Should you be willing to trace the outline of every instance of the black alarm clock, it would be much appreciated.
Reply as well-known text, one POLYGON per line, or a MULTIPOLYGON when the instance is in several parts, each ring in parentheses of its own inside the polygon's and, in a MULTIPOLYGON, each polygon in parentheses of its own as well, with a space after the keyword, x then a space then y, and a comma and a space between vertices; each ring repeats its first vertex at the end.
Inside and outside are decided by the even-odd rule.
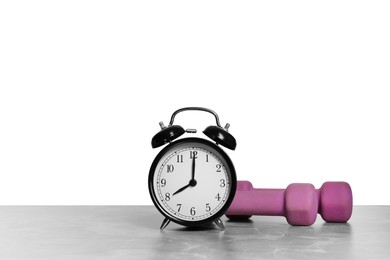
POLYGON ((152 138, 152 147, 156 148, 168 144, 158 153, 151 166, 149 174, 148 184, 150 195, 155 206, 165 218, 160 228, 162 230, 172 221, 178 224, 191 227, 198 226, 213 222, 223 231, 224 226, 220 218, 229 207, 235 195, 237 178, 234 166, 229 157, 220 146, 233 150, 236 148, 236 139, 228 132, 229 124, 222 128, 220 124, 218 115, 210 109, 198 107, 187 107, 174 111, 169 124, 166 128, 160 121, 161 130, 152 138), (195 137, 176 139, 186 133, 196 133, 195 129, 184 130, 180 125, 173 125, 175 116, 179 113, 188 110, 204 111, 211 113, 216 118, 216 125, 209 126, 202 132, 214 142, 195 137))

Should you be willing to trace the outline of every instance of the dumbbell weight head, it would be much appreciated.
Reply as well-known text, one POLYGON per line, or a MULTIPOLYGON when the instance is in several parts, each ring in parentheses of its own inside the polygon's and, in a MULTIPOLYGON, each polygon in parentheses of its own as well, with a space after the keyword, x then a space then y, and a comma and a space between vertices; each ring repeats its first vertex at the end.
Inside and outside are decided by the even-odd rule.
POLYGON ((315 188, 312 184, 302 183, 295 183, 290 185, 286 188, 285 195, 285 215, 287 222, 291 225, 300 225, 304 226, 311 225, 315 222, 318 210, 318 198, 317 193, 315 188))
POLYGON ((353 204, 352 192, 351 188, 349 184, 345 182, 325 182, 317 192, 319 199, 319 211, 324 221, 329 222, 345 223, 349 220, 352 214, 353 204))

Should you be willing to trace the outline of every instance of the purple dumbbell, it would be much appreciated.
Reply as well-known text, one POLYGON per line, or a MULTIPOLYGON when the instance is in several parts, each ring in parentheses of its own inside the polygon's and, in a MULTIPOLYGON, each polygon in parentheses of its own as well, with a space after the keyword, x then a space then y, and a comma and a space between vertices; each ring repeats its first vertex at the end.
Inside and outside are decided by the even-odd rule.
POLYGON ((253 215, 285 216, 289 225, 300 225, 304 226, 311 225, 315 222, 317 213, 321 214, 322 218, 327 222, 345 223, 350 219, 352 212, 352 191, 350 185, 345 182, 325 182, 320 189, 316 189, 312 184, 302 183, 295 183, 291 184, 285 189, 255 189, 249 181, 238 181, 236 194, 232 203, 225 214, 229 218, 233 220, 238 219, 248 219, 253 215))

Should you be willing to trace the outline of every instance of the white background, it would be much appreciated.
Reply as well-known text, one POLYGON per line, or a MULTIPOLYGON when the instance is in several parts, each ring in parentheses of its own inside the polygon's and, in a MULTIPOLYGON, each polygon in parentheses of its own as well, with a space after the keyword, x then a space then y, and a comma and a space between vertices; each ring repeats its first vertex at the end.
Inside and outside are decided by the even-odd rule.
MULTIPOLYGON (((0 6, 0 204, 152 204, 148 193, 147 180, 150 164, 160 149, 151 149, 150 140, 159 130, 158 121, 168 123, 171 115, 176 109, 187 106, 204 106, 217 111, 223 125, 228 122, 238 143, 236 151, 227 151, 235 164, 239 179, 249 179, 258 187, 285 187, 292 182, 309 182, 318 187, 326 180, 342 180, 350 183, 354 193, 354 204, 390 204, 390 194, 387 181, 390 170, 390 2, 386 1, 337 1, 24 1, 1 1, 0 6)), ((198 112, 178 114, 175 122, 186 128, 197 128, 200 136, 204 127, 216 123, 210 114, 198 112)))

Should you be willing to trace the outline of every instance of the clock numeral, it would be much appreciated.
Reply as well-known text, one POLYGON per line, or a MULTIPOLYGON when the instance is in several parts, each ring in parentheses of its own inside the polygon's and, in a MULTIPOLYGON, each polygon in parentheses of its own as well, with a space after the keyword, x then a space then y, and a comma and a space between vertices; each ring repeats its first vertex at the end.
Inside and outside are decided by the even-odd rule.
POLYGON ((216 201, 220 201, 221 198, 219 193, 218 193, 215 198, 218 200, 216 201))
POLYGON ((167 165, 167 173, 175 171, 174 170, 174 166, 172 165, 167 165))
POLYGON ((209 162, 209 156, 210 155, 206 154, 206 162, 209 162))
POLYGON ((166 179, 161 179, 161 187, 165 187, 166 183, 166 179))
POLYGON ((226 183, 225 179, 221 179, 220 182, 220 187, 225 187, 226 185, 226 183))
POLYGON ((221 168, 222 168, 221 164, 217 164, 216 167, 217 168, 216 172, 221 172, 221 168))
POLYGON ((211 210, 210 204, 208 202, 206 205, 206 212, 210 212, 211 210))
POLYGON ((190 159, 193 159, 194 156, 196 160, 197 158, 198 151, 190 151, 190 159))
POLYGON ((165 196, 165 200, 168 201, 170 200, 170 193, 166 193, 165 196))
POLYGON ((177 212, 180 212, 180 210, 182 206, 182 204, 177 204, 178 209, 177 212))
POLYGON ((195 207, 192 207, 190 210, 190 214, 193 216, 196 214, 195 207))
POLYGON ((183 163, 183 155, 177 155, 177 163, 183 163))

